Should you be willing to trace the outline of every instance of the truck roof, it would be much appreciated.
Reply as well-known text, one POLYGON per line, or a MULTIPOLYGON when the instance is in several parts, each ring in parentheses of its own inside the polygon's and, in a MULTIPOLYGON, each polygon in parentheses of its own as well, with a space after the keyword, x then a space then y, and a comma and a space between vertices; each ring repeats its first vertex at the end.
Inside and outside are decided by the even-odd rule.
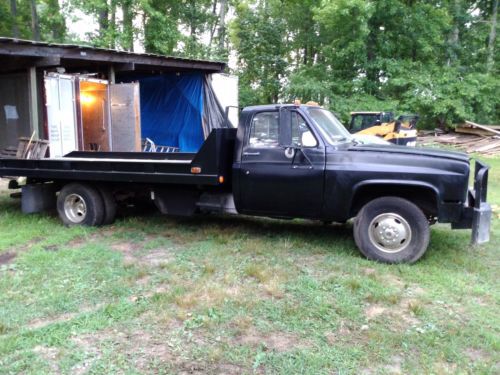
POLYGON ((284 107, 307 108, 311 107, 316 108, 323 108, 323 107, 316 105, 310 105, 304 104, 298 105, 287 103, 283 104, 272 104, 260 105, 248 106, 243 109, 246 111, 260 111, 273 110, 278 109, 284 107))

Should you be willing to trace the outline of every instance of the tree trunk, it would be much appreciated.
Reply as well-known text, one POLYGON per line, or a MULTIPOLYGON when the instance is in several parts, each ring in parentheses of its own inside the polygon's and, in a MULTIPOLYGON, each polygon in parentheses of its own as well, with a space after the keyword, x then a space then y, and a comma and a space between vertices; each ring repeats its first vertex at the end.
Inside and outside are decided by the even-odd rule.
MULTIPOLYGON (((62 14, 59 19, 60 21, 56 21, 50 25, 52 25, 50 32, 53 40, 59 42, 64 42, 64 37, 66 33, 66 25, 62 14)), ((50 13, 56 15, 60 15, 61 13, 59 2, 59 0, 50 0, 46 2, 50 13)))
POLYGON ((487 70, 488 74, 493 68, 494 64, 495 50, 496 34, 497 20, 498 0, 492 0, 494 1, 493 5, 493 9, 491 21, 491 28, 488 41, 488 45, 487 70))
MULTIPOLYGON (((98 15, 98 19, 99 33, 101 40, 106 40, 107 38, 107 34, 109 27, 109 21, 108 19, 109 15, 108 8, 107 4, 100 9, 99 8, 98 15)), ((109 41, 106 42, 107 46, 109 47, 109 41)))
POLYGON ((213 41, 216 29, 217 29, 219 19, 217 17, 216 19, 217 0, 214 0, 212 6, 212 12, 211 12, 214 19, 213 23, 211 26, 210 30, 210 34, 209 45, 212 46, 213 41))
POLYGON ((37 41, 41 40, 40 39, 40 30, 38 16, 36 5, 36 0, 32 0, 30 1, 31 9, 31 24, 33 39, 37 41))
POLYGON ((110 42, 110 47, 114 49, 116 48, 116 34, 117 36, 116 29, 116 0, 111 0, 110 9, 110 14, 109 16, 110 18, 108 26, 112 33, 112 39, 110 42))
POLYGON ((128 0, 123 2, 122 8, 123 14, 123 31, 125 38, 124 46, 123 47, 129 51, 134 51, 134 41, 133 22, 132 5, 130 0, 128 0))
POLYGON ((17 7, 16 0, 11 0, 10 3, 11 8, 12 26, 12 36, 15 38, 19 38, 19 29, 17 21, 17 7))
POLYGON ((450 50, 449 57, 447 63, 448 66, 452 65, 453 62, 457 60, 457 52, 459 48, 460 39, 459 30, 459 23, 461 8, 460 0, 454 0, 454 8, 453 12, 454 16, 453 19, 453 28, 452 33, 449 40, 450 46, 451 52, 450 50))
POLYGON ((219 28, 218 32, 219 42, 219 51, 223 51, 224 50, 225 42, 225 23, 226 9, 226 5, 227 1, 225 0, 220 0, 220 5, 219 28))

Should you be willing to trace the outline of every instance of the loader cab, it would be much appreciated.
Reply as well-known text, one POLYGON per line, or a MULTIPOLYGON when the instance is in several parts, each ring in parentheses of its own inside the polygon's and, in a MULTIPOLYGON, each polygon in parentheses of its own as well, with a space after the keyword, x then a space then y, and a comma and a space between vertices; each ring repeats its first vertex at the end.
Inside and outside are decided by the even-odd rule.
POLYGON ((393 112, 351 112, 351 120, 348 129, 350 133, 356 133, 374 126, 380 125, 384 123, 388 123, 394 121, 394 116, 393 112))

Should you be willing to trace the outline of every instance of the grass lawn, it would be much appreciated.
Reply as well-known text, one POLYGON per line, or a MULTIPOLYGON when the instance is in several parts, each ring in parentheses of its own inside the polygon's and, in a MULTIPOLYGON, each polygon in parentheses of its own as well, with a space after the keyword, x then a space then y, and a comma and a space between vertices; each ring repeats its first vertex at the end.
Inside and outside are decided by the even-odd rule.
MULTIPOLYGON (((0 373, 64 373, 73 374, 94 373, 254 373, 366 374, 389 373, 500 373, 500 289, 498 281, 500 253, 500 223, 498 211, 495 215, 491 242, 479 248, 469 247, 470 231, 451 231, 447 225, 433 225, 429 251, 416 265, 384 265, 362 259, 355 247, 350 226, 325 226, 302 221, 285 221, 225 216, 203 216, 182 220, 160 216, 128 217, 120 219, 112 226, 99 228, 65 228, 54 215, 21 215, 19 200, 12 200, 4 189, 0 194, 0 373)), ((489 201, 500 206, 500 159, 486 159, 491 166, 489 201)))

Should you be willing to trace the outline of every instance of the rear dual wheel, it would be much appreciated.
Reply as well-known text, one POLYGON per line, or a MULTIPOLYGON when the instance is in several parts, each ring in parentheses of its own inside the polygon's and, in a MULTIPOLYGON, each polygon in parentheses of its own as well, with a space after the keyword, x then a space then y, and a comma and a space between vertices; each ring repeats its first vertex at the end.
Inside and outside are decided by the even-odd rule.
POLYGON ((411 202, 405 199, 397 197, 381 197, 371 201, 364 206, 358 214, 354 222, 354 238, 357 245, 363 255, 370 259, 386 263, 413 263, 422 257, 428 246, 430 235, 429 223, 421 209, 411 202))
POLYGON ((68 226, 82 225, 87 226, 97 226, 111 224, 114 220, 116 213, 116 202, 110 190, 106 188, 98 189, 90 185, 82 183, 72 183, 63 187, 57 198, 57 210, 60 217, 64 224, 68 226))

